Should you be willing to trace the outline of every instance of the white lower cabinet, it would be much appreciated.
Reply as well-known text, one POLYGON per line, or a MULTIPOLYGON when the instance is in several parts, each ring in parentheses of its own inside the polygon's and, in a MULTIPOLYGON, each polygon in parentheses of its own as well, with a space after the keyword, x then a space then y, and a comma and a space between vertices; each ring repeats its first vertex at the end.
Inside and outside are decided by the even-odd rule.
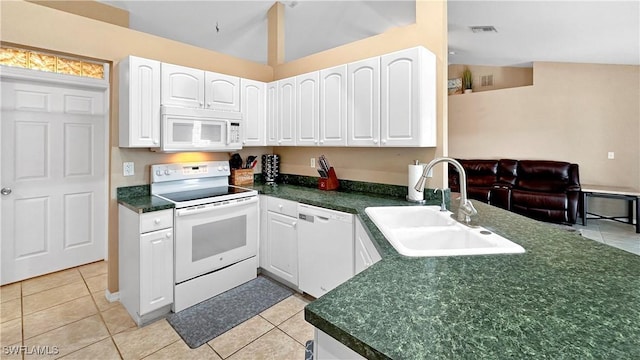
POLYGON ((173 209, 139 214, 119 204, 119 287, 120 301, 134 320, 140 326, 146 324, 170 312, 173 301, 173 209))
POLYGON ((354 263, 355 269, 355 274, 359 273, 380 260, 382 259, 361 222, 358 220, 355 225, 354 263))
POLYGON ((261 216, 260 267, 263 272, 299 290, 317 298, 328 292, 381 259, 381 257, 361 222, 352 214, 326 209, 268 196, 261 195, 261 216))
POLYGON ((316 328, 314 331, 314 360, 338 360, 351 359, 353 360, 366 359, 343 344, 320 330, 316 328))
POLYGON ((260 266, 267 274, 271 275, 293 287, 298 288, 298 270, 297 203, 292 201, 285 200, 272 197, 265 197, 264 215, 265 219, 264 224, 264 230, 260 246, 260 266))

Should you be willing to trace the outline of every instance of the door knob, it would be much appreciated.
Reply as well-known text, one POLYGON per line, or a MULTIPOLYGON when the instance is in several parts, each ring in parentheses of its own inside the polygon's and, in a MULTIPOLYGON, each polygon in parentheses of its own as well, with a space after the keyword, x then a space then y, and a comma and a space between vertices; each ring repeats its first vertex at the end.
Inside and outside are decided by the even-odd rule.
POLYGON ((7 195, 11 194, 12 190, 11 188, 2 188, 0 191, 1 194, 3 195, 7 195))

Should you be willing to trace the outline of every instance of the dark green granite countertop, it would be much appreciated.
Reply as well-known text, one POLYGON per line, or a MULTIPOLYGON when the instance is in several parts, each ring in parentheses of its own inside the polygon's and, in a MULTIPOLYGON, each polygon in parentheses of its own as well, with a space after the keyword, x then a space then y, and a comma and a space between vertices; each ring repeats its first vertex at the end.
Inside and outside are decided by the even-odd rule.
POLYGON ((141 185, 139 186, 134 186, 118 188, 117 191, 117 197, 118 203, 137 213, 142 213, 175 208, 173 203, 157 197, 150 195, 150 189, 149 185, 141 185))
MULTIPOLYGON (((382 260, 305 307, 305 320, 367 358, 418 359, 640 359, 640 257, 636 255, 592 241, 564 228, 540 222, 474 201, 479 214, 477 223, 523 246, 527 252, 523 254, 447 257, 410 258, 398 254, 366 215, 364 209, 370 206, 411 205, 400 198, 353 192, 320 191, 315 189, 290 185, 274 186, 257 184, 253 187, 263 194, 356 214, 363 222, 372 240, 380 252, 382 260)), ((146 211, 143 200, 138 201, 139 210, 146 211)))

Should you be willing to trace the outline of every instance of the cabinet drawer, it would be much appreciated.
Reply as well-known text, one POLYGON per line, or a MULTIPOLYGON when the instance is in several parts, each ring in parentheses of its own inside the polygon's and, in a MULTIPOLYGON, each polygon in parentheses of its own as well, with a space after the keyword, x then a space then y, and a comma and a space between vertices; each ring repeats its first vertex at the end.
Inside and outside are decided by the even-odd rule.
POLYGON ((173 209, 144 213, 140 215, 140 232, 143 233, 173 227, 173 209))
POLYGON ((267 210, 296 218, 297 218, 298 214, 297 209, 297 202, 271 197, 267 197, 267 210))

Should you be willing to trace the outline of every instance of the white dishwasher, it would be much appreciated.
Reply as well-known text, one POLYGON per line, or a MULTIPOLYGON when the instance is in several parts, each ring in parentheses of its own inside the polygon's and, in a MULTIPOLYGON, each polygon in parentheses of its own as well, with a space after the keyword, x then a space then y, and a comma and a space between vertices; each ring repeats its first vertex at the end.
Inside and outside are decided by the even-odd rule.
POLYGON ((317 298, 354 276, 354 238, 353 215, 337 211, 312 206, 304 204, 298 204, 298 236, 299 258, 299 289, 317 298))

